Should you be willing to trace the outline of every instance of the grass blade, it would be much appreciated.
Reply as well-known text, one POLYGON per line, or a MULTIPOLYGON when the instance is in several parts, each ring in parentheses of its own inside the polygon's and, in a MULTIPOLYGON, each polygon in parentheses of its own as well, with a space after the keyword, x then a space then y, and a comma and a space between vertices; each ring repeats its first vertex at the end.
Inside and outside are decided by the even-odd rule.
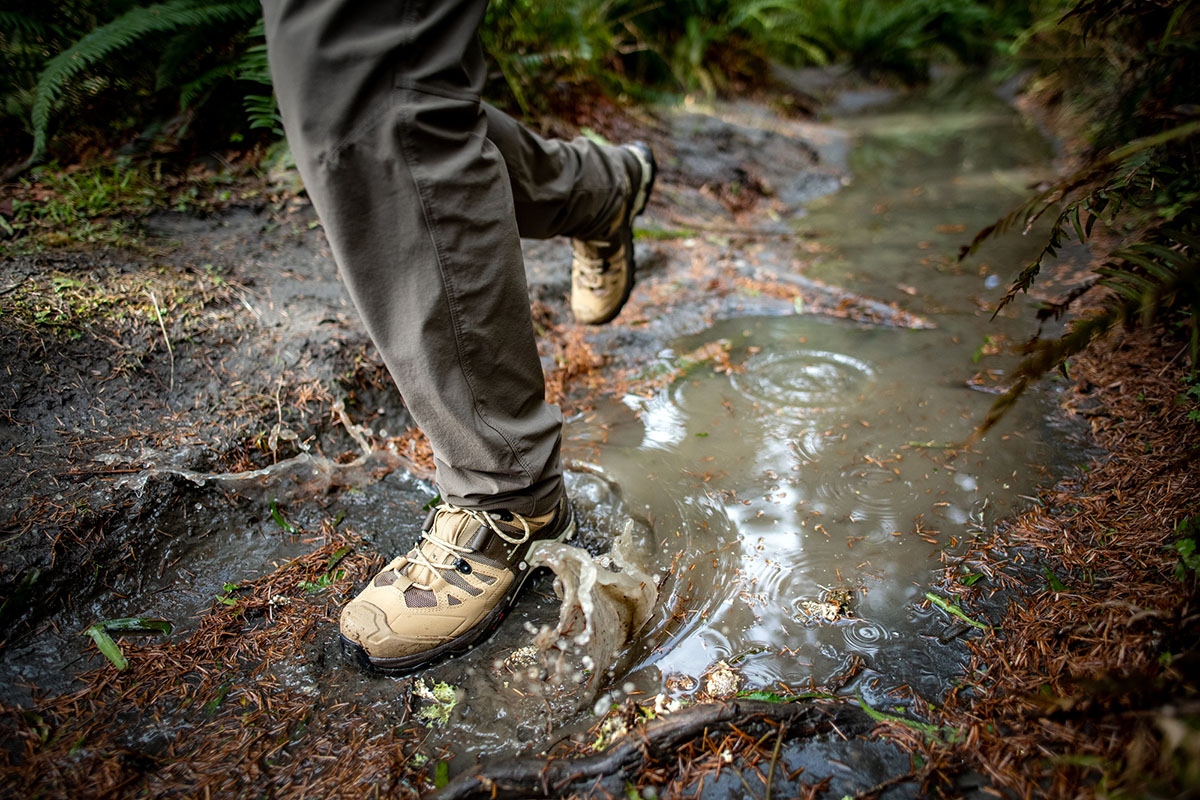
POLYGON ((990 631, 991 627, 972 618, 956 606, 950 603, 941 597, 928 591, 925 596, 932 604, 972 626, 980 629, 990 631))
POLYGON ((132 618, 121 618, 109 620, 98 623, 93 627, 99 627, 108 632, 153 633, 170 634, 173 628, 172 624, 167 620, 151 618, 134 617, 132 618))
POLYGON ((128 664, 120 648, 116 643, 101 626, 103 622, 89 627, 85 631, 92 639, 101 653, 119 670, 127 669, 128 664))
POLYGON ((856 697, 863 711, 874 720, 878 722, 889 722, 901 724, 911 728, 941 743, 945 742, 940 735, 941 731, 939 727, 932 724, 918 721, 874 709, 864 700, 860 693, 856 693, 856 697))
POLYGON ((270 505, 271 514, 273 519, 281 529, 290 534, 294 534, 297 528, 287 521, 278 507, 277 500, 272 499, 270 505))

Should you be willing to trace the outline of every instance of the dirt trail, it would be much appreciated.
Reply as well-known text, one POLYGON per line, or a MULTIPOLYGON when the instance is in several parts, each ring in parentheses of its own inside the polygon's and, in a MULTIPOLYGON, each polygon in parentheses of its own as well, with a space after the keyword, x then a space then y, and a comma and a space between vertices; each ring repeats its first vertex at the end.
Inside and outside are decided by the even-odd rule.
MULTIPOLYGON (((417 789, 432 774, 407 761, 422 726, 403 727, 407 698, 396 720, 356 720, 353 708, 336 712, 313 702, 310 688, 279 685, 267 666, 280 660, 313 659, 324 676, 336 609, 377 562, 376 550, 323 514, 329 494, 281 506, 198 488, 179 473, 226 473, 263 468, 307 450, 346 463, 360 452, 333 407, 338 400, 375 445, 398 455, 366 470, 377 479, 399 466, 427 475, 428 456, 347 299, 311 206, 295 201, 237 208, 203 219, 163 211, 149 219, 143 251, 56 251, 7 261, 0 268, 0 345, 8 352, 0 444, 3 616, 5 786, 36 785, 49 796, 88 790, 119 795, 175 790, 243 791, 269 783, 287 794, 313 781, 334 793, 417 789), (144 594, 181 593, 171 637, 120 640, 130 668, 116 672, 79 631, 95 621, 129 614, 144 594), (237 537, 237 518, 252 532, 290 541, 267 548, 248 546, 241 574, 226 583, 206 575, 195 544, 173 539, 180 518, 208 519, 221 504, 240 510, 205 535, 237 537), (382 725, 398 724, 394 740, 361 746, 382 725), (328 769, 311 760, 318 752, 339 758, 328 769), (185 592, 178 571, 195 572, 185 592)), ((665 116, 642 132, 659 151, 664 168, 638 240, 639 284, 618 322, 600 329, 580 329, 568 315, 569 247, 562 241, 525 243, 531 295, 551 396, 572 414, 605 392, 647 391, 670 378, 645 367, 668 342, 728 313, 790 313, 800 297, 807 311, 903 324, 921 324, 897 309, 792 276, 799 252, 786 219, 805 201, 839 186, 846 144, 833 128, 780 119, 762 106, 742 104, 665 116)), ((398 502, 419 505, 424 486, 401 476, 391 479, 398 502)))
MULTIPOLYGON (((35 788, 45 796, 146 794, 408 796, 432 789, 447 753, 429 752, 413 681, 373 685, 346 667, 333 646, 338 609, 386 556, 412 539, 396 518, 416 518, 430 494, 428 453, 350 305, 311 207, 297 198, 202 217, 163 212, 147 220, 148 246, 141 251, 53 252, 0 263, 0 334, 9 380, 0 390, 0 593, 1 598, 0 785, 14 793, 35 788), (119 639, 128 668, 118 672, 81 631, 100 620, 141 614, 170 617, 173 633, 119 639), (298 466, 266 491, 243 487, 256 481, 196 478, 267 469, 278 462, 298 466), (395 513, 353 512, 387 505, 395 513)), ((639 285, 614 324, 596 329, 575 326, 567 306, 570 252, 566 241, 524 242, 530 295, 550 397, 570 415, 624 393, 651 393, 675 377, 657 356, 672 341, 731 315, 808 313, 918 329, 932 323, 890 304, 813 281, 800 274, 823 244, 798 237, 789 221, 803 204, 838 189, 846 175, 847 137, 835 127, 782 118, 762 105, 746 101, 663 113, 639 133, 655 146, 664 169, 637 238, 639 285)), ((685 736, 660 723, 680 763, 640 764, 642 782, 717 797, 740 791, 748 778, 774 787, 775 794, 913 796, 911 763, 905 750, 863 737, 874 721, 840 703, 799 713, 723 715, 720 726, 685 736)), ((715 348, 693 356, 718 363, 729 356, 715 348)), ((583 747, 574 739, 559 743, 558 753, 583 747)), ((621 793, 619 775, 604 790, 621 793)), ((535 742, 545 731, 518 731, 535 742)), ((969 778, 956 793, 977 791, 969 778)))

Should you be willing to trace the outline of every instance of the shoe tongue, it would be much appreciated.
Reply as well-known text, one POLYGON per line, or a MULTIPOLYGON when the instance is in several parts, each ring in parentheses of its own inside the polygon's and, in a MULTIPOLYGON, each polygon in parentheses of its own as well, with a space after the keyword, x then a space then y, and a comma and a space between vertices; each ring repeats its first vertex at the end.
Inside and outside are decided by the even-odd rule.
MULTIPOLYGON (((489 525, 480 522, 464 511, 456 510, 437 513, 431 534, 440 540, 466 547, 472 550, 480 550, 488 538, 495 535, 489 525)), ((429 559, 436 564, 454 560, 452 553, 423 539, 420 543, 420 548, 429 559)), ((426 567, 418 563, 410 565, 406 572, 407 576, 414 581, 426 585, 431 585, 437 576, 426 567)), ((493 521, 502 531, 513 532, 513 525, 493 516, 493 521)))

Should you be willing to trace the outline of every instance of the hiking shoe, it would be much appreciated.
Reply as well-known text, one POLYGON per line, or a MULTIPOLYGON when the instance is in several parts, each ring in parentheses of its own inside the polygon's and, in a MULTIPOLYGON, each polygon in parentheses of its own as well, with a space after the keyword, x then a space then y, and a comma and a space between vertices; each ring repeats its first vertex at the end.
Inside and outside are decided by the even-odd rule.
POLYGON ((644 143, 636 142, 623 147, 633 158, 634 166, 629 167, 626 199, 607 236, 599 240, 572 239, 573 255, 571 306, 577 321, 588 324, 601 324, 609 321, 617 315, 627 300, 633 287, 635 270, 632 220, 644 210, 656 176, 656 164, 652 151, 644 143))
POLYGON ((505 511, 485 512, 442 504, 430 511, 416 547, 389 563, 341 612, 340 623, 342 649, 366 670, 393 675, 402 675, 441 659, 465 652, 494 632, 531 573, 526 557, 535 542, 564 540, 574 532, 574 515, 565 495, 553 512, 531 518, 505 511))

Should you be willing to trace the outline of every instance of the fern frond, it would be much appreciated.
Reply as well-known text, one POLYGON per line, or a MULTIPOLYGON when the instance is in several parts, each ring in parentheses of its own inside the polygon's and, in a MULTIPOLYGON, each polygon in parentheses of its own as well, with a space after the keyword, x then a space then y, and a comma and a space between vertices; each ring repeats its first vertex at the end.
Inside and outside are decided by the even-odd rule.
POLYGON ((43 37, 49 32, 49 28, 45 23, 17 12, 0 10, 0 37, 9 38, 14 32, 26 38, 43 37))
MULTIPOLYGON (((1094 270, 1101 278, 1086 289, 1098 284, 1112 291, 1096 311, 1073 320, 1062 337, 1051 340, 1036 339, 1027 346, 1025 357, 1015 370, 1011 387, 994 402, 979 430, 980 435, 995 425, 1032 383, 1087 347, 1091 342, 1122 324, 1150 325, 1174 311, 1183 311, 1191 328, 1189 339, 1192 359, 1194 364, 1200 344, 1200 239, 1182 231, 1158 229, 1152 232, 1158 241, 1140 242, 1111 253, 1109 264, 1094 270)), ((1054 305, 1060 314, 1067 302, 1054 305)), ((1080 290, 1071 300, 1083 294, 1080 290)))
MULTIPOLYGON (((249 46, 236 64, 236 76, 239 80, 262 85, 268 88, 272 88, 265 38, 265 30, 263 21, 259 20, 249 33, 249 38, 259 43, 249 46)), ((283 136, 282 118, 273 92, 266 94, 255 93, 244 95, 243 106, 251 129, 268 129, 278 136, 283 136)))
POLYGON ((108 24, 98 27, 49 61, 38 79, 31 116, 34 140, 31 162, 39 160, 45 153, 50 117, 58 100, 72 79, 113 53, 129 47, 150 34, 170 32, 186 28, 236 23, 249 21, 258 11, 258 5, 250 0, 210 4, 197 0, 173 0, 157 5, 132 9, 108 24))
POLYGON ((267 129, 279 136, 283 136, 282 118, 278 110, 274 95, 246 95, 243 100, 243 105, 251 129, 267 129))
POLYGON ((180 109, 186 109, 194 105, 198 99, 220 82, 234 76, 231 66, 227 64, 222 64, 211 68, 195 78, 187 82, 180 88, 179 103, 180 109))

